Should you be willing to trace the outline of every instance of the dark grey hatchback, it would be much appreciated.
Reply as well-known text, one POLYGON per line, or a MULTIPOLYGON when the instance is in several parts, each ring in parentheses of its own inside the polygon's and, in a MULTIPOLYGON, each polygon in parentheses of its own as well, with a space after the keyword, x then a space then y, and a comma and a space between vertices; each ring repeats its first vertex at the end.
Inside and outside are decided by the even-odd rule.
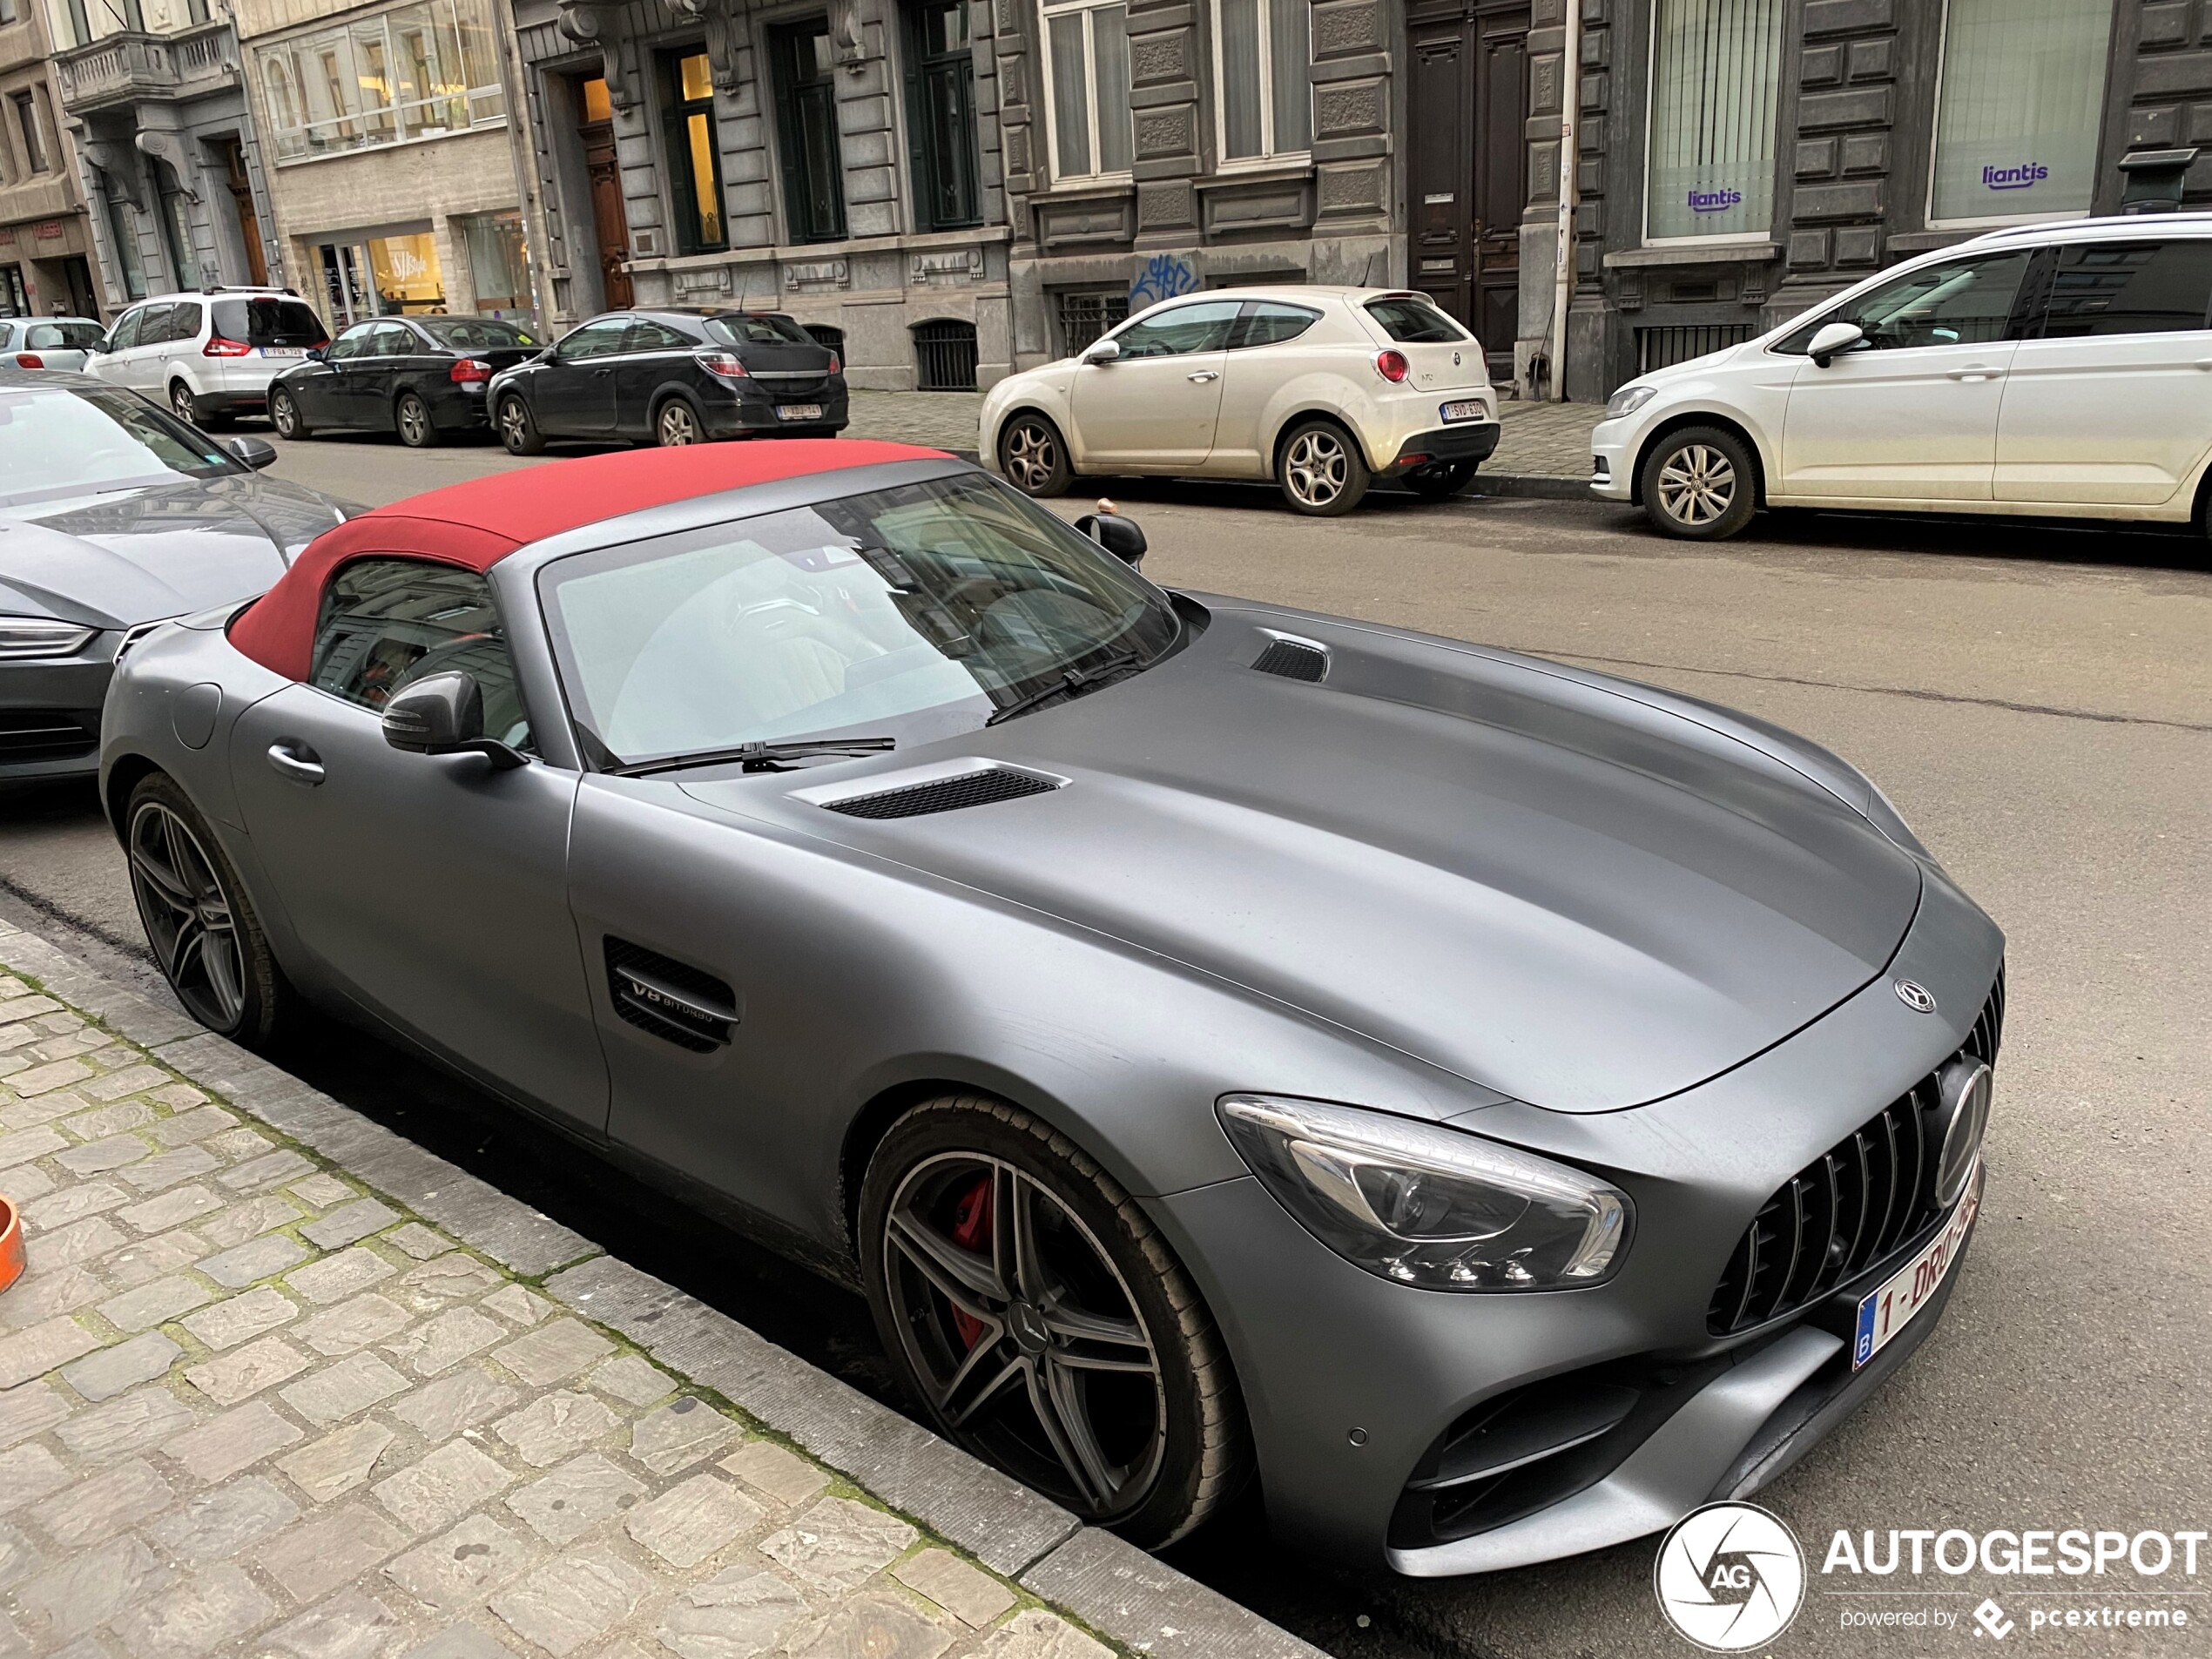
POLYGON ((270 387, 268 409, 274 429, 286 439, 305 438, 331 428, 394 432, 409 447, 430 447, 449 435, 488 427, 488 388, 497 373, 535 356, 544 343, 530 327, 501 319, 468 314, 378 318, 352 326, 307 361, 280 376, 270 387))
POLYGON ((501 440, 514 455, 538 454, 551 439, 648 442, 668 447, 747 435, 833 436, 846 425, 846 390, 840 357, 786 314, 732 309, 671 308, 617 313, 593 319, 562 339, 557 347, 494 377, 489 396, 501 440))

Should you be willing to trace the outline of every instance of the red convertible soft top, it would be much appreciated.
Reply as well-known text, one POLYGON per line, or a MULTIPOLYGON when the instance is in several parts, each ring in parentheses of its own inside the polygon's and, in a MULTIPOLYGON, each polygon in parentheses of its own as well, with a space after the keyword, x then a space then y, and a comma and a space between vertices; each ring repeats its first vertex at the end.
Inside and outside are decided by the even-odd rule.
POLYGON ((360 516, 316 538, 266 593, 231 624, 229 638, 240 652, 288 678, 304 680, 309 673, 313 636, 324 585, 339 566, 359 556, 401 555, 484 570, 519 548, 567 530, 664 504, 807 475, 900 461, 948 458, 943 452, 883 441, 792 439, 625 451, 514 469, 411 497, 360 516))

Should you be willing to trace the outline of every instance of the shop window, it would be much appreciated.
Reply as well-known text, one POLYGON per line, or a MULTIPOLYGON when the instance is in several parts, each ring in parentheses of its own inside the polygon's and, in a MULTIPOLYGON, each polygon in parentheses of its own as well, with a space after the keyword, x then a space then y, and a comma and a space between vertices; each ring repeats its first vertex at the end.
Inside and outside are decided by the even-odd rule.
POLYGON ((475 311, 501 317, 533 315, 533 307, 523 225, 519 212, 506 212, 469 216, 460 220, 475 291, 475 311))
POLYGON ((1057 311, 1063 354, 1071 356, 1080 353, 1130 315, 1130 305, 1126 290, 1116 290, 1103 293, 1062 293, 1057 297, 1057 311))
POLYGON ((0 314, 10 316, 23 316, 30 314, 30 303, 26 287, 20 265, 11 263, 0 266, 0 314))
POLYGON ((1044 5, 1046 91, 1052 115, 1049 128, 1052 172, 1055 179, 1125 176, 1130 172, 1134 147, 1125 4, 1073 2, 1044 5))
POLYGON ((846 236, 846 222, 831 43, 826 21, 818 19, 775 30, 769 35, 788 234, 792 242, 837 240, 846 236))
POLYGON ((1252 160, 1305 154, 1312 140, 1309 0, 1221 0, 1214 8, 1214 50, 1217 80, 1216 103, 1219 152, 1224 160, 1252 160))
POLYGON ((1973 225, 2087 215, 2091 207, 2113 22, 2112 0, 1951 0, 1946 12, 1928 217, 1931 224, 1973 225))
POLYGON ((365 239, 358 242, 321 244, 316 250, 324 280, 327 311, 332 324, 341 326, 378 316, 442 312, 446 309, 442 271, 435 239, 428 232, 365 239))
POLYGON ((927 321, 915 326, 913 331, 916 350, 918 389, 924 391, 973 391, 976 389, 978 351, 975 327, 971 322, 949 319, 927 321))
POLYGON ((907 111, 910 156, 919 230, 945 230, 981 223, 968 0, 926 0, 907 9, 907 111))
POLYGON ((724 250, 728 246, 710 61, 704 50, 663 53, 659 61, 664 143, 675 210, 678 252, 688 254, 724 250))
POLYGON ((256 51, 256 59, 280 161, 438 137, 503 119, 506 111, 485 0, 425 0, 336 28, 323 28, 256 51))
POLYGON ((1658 0, 1654 10, 1645 235, 1648 241, 1764 238, 1771 227, 1784 0, 1658 0))

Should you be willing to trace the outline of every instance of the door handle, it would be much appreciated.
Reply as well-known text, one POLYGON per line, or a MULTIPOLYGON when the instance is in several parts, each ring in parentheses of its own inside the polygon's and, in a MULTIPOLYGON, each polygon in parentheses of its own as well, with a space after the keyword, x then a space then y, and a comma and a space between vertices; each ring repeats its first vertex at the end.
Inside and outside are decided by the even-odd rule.
POLYGON ((287 779, 310 786, 320 785, 326 778, 326 770, 319 757, 311 747, 295 739, 284 739, 270 746, 266 756, 273 769, 287 779))
POLYGON ((1947 371, 1946 377, 1954 381, 1975 381, 1992 380, 2001 377, 2003 371, 1984 365, 1970 365, 1947 371))
POLYGON ((1219 377, 1217 371, 1201 371, 1189 374, 1186 379, 1194 383, 1203 383, 1213 381, 1219 377))
POLYGON ((2197 361, 2193 366, 2199 370, 2212 371, 2212 357, 2197 361))

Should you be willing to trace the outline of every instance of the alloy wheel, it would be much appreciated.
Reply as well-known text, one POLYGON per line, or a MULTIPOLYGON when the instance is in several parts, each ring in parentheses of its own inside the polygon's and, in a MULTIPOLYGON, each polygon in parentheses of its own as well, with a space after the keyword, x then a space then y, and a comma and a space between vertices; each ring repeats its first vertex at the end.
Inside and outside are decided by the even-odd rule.
POLYGON ((421 447, 429 435, 430 419, 428 409, 419 398, 410 395, 401 400, 397 411, 397 422, 399 433, 403 442, 411 447, 421 447))
POLYGON ((685 446, 698 442, 698 423, 689 406, 680 401, 671 401, 662 409, 658 424, 658 442, 664 447, 685 446))
POLYGON ((1285 474, 1291 493, 1301 505, 1314 508, 1325 507, 1343 493, 1349 481, 1349 458, 1340 440, 1327 430, 1316 428, 1301 433, 1293 440, 1285 459, 1285 474))
POLYGON ((1669 456, 1658 473, 1657 486, 1662 509, 1676 521, 1688 526, 1703 526, 1725 516, 1736 500, 1737 472, 1728 457, 1717 448, 1703 443, 1686 444, 1669 456))
POLYGON ((1034 491, 1045 486, 1054 475, 1059 462, 1053 435, 1037 421, 1023 421, 1009 435, 1005 446, 1004 466, 1010 479, 1026 491, 1034 491))
POLYGON ((148 938, 173 989, 194 1016, 219 1031, 235 1028, 244 1008, 246 976, 233 910, 207 852, 191 826, 179 814, 156 800, 141 804, 129 825, 128 852, 133 890, 148 938))
POLYGON ((510 397, 500 405, 499 423, 502 440, 510 450, 520 453, 530 440, 530 424, 528 414, 520 398, 510 397))
POLYGON ((172 410, 177 418, 188 423, 196 423, 198 418, 192 395, 185 385, 180 381, 172 384, 171 390, 171 401, 172 410))
POLYGON ((273 395, 269 406, 272 423, 279 435, 288 440, 298 436, 299 419, 296 406, 289 395, 279 393, 273 395))
POLYGON ((1150 1492, 1165 1452, 1166 1400, 1160 1359, 1128 1285, 1091 1230, 1046 1186, 1013 1163, 979 1153, 948 1152, 924 1160, 907 1173, 889 1204, 881 1242, 886 1281, 905 1353, 945 1429, 980 1453, 1091 1520, 1110 1520, 1133 1511, 1150 1492))

